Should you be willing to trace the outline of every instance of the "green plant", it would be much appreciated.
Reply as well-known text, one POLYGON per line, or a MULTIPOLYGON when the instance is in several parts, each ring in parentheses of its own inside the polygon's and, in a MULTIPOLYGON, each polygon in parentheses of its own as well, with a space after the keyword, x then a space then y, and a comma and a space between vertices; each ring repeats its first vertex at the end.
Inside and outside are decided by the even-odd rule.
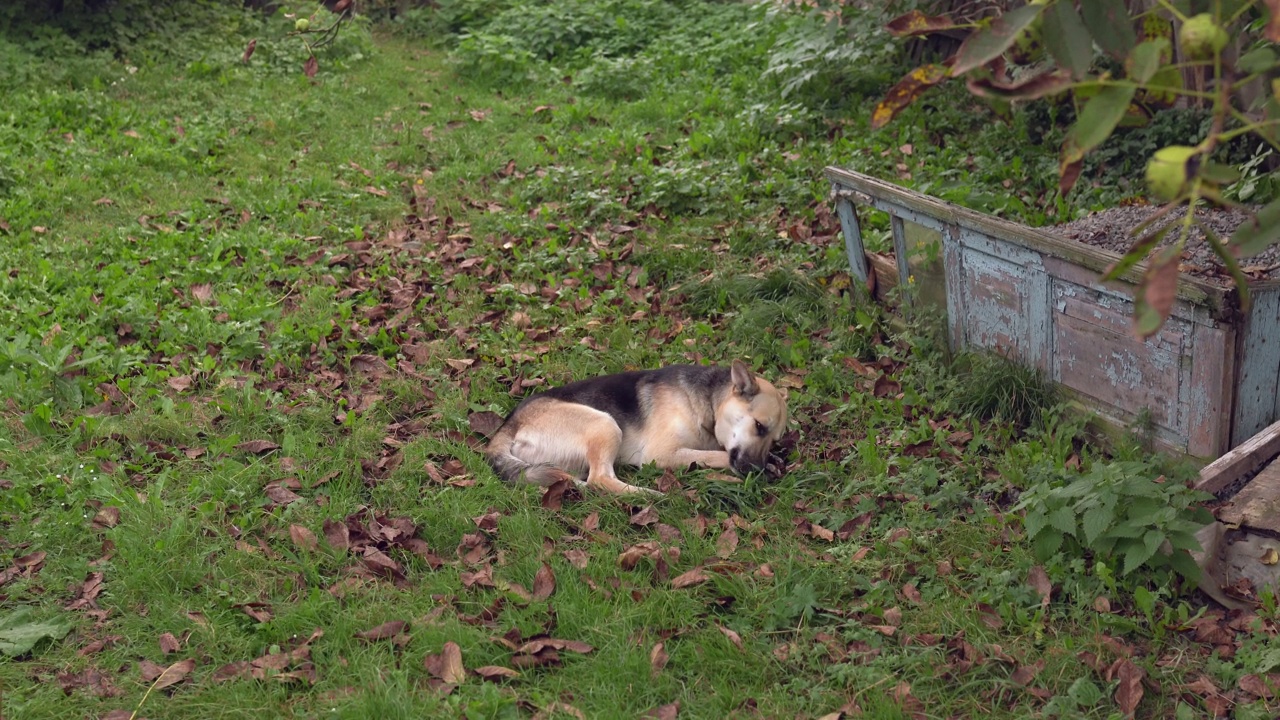
POLYGON ((1189 579, 1197 579, 1200 572, 1188 552, 1199 548, 1194 536, 1213 517, 1199 504, 1210 497, 1162 476, 1154 477, 1150 465, 1139 462, 1096 463, 1088 472, 1056 482, 1040 482, 1026 489, 1016 507, 1026 511, 1024 525, 1037 557, 1045 561, 1060 553, 1070 558, 1090 553, 1096 562, 1116 560, 1124 576, 1144 566, 1154 569, 1170 568, 1189 579))
MULTIPOLYGON (((1280 240, 1280 198, 1255 212, 1232 201, 1222 190, 1242 177, 1235 168, 1216 161, 1218 148, 1247 133, 1280 150, 1280 97, 1274 88, 1260 97, 1257 108, 1242 106, 1238 91, 1247 83, 1267 78, 1280 61, 1274 45, 1280 41, 1280 25, 1271 2, 1212 3, 1212 12, 1193 12, 1190 4, 1164 0, 1132 17, 1119 5, 1103 0, 1054 0, 1029 4, 975 23, 958 23, 914 10, 893 20, 888 27, 897 36, 925 35, 940 31, 973 30, 950 60, 913 69, 886 94, 873 113, 872 127, 882 127, 929 89, 953 77, 966 77, 968 89, 1006 114, 1010 103, 1070 93, 1079 110, 1063 141, 1059 166, 1060 192, 1065 197, 1082 174, 1085 158, 1126 123, 1145 123, 1151 106, 1168 107, 1180 96, 1208 106, 1209 126, 1198 140, 1184 136, 1175 143, 1186 148, 1175 153, 1167 146, 1148 162, 1147 181, 1164 208, 1132 232, 1137 235, 1178 206, 1193 208, 1203 202, 1237 207, 1252 216, 1225 243, 1205 226, 1204 231, 1214 252, 1232 275, 1243 304, 1248 305, 1248 286, 1238 262, 1280 240), (1230 33, 1242 33, 1251 48, 1234 61, 1223 53, 1230 33), (1211 91, 1184 86, 1183 71, 1190 71, 1210 81, 1211 91), (1034 65, 1028 72, 1010 74, 1009 64, 1034 65), (1175 57, 1174 27, 1181 57, 1175 57)), ((1103 278, 1133 277, 1141 284, 1135 300, 1134 325, 1141 337, 1151 336, 1161 327, 1173 308, 1179 258, 1196 218, 1188 211, 1183 219, 1142 236, 1103 278), (1165 233, 1177 229, 1177 239, 1157 249, 1165 233), (1134 266, 1150 255, 1150 265, 1139 275, 1134 266)))
POLYGON ((1059 394, 1054 386, 1038 369, 993 353, 966 353, 956 359, 955 369, 958 380, 954 401, 959 411, 985 419, 997 419, 1025 428, 1038 424, 1046 411, 1058 402, 1059 394))
POLYGON ((526 79, 532 69, 533 55, 522 42, 512 37, 484 32, 467 33, 461 35, 453 56, 458 72, 480 81, 496 85, 518 84, 526 79))
POLYGON ((808 107, 830 111, 846 108, 866 95, 881 91, 891 80, 889 59, 897 52, 888 34, 869 17, 860 17, 846 25, 813 12, 802 21, 793 23, 779 36, 769 55, 768 65, 762 77, 775 84, 782 101, 798 102, 808 107))

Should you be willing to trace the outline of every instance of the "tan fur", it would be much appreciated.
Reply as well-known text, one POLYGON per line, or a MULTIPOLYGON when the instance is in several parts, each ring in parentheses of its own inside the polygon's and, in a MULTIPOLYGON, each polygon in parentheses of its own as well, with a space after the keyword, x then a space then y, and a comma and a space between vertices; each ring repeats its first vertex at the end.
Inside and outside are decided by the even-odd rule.
POLYGON ((609 493, 653 492, 618 480, 614 467, 617 462, 637 466, 652 462, 663 468, 682 468, 692 464, 740 471, 765 465, 771 447, 785 431, 787 416, 785 393, 749 371, 744 364, 734 362, 730 381, 710 389, 685 382, 654 383, 638 394, 643 422, 626 432, 609 413, 576 402, 544 396, 533 396, 519 407, 492 438, 485 452, 494 468, 506 479, 518 479, 545 485, 564 479, 585 477, 585 486, 609 493), (759 435, 757 422, 768 429, 764 436, 759 435))

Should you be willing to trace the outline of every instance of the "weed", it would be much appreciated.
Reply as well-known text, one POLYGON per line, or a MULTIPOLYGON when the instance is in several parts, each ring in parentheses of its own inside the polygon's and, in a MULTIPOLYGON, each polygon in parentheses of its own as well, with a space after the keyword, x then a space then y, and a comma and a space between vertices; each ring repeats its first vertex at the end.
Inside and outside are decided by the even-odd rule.
POLYGON ((1047 410, 1058 402, 1058 392, 1037 368, 991 353, 968 353, 956 359, 957 375, 959 380, 954 400, 960 411, 985 419, 994 419, 1012 423, 1021 428, 1031 427, 1039 423, 1047 410))
POLYGON ((1199 547, 1193 535, 1213 519, 1206 510, 1196 505, 1208 497, 1182 483, 1152 476, 1150 465, 1134 462, 1118 462, 1108 464, 1096 463, 1091 470, 1075 478, 1033 484, 1024 493, 1017 508, 1027 510, 1025 525, 1038 557, 1046 561, 1060 551, 1073 558, 1087 551, 1095 554, 1095 562, 1113 561, 1126 576, 1144 565, 1154 568, 1171 568, 1191 580, 1199 577, 1198 568, 1187 553, 1199 547))

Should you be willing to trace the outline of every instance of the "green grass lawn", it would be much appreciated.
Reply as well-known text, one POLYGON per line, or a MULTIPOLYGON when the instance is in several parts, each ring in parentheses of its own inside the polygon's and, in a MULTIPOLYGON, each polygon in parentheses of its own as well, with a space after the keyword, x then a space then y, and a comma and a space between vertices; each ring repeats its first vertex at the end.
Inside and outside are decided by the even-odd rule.
MULTIPOLYGON (((827 136, 781 131, 775 109, 753 110, 736 88, 760 68, 731 66, 758 41, 708 33, 727 69, 663 67, 633 93, 612 94, 550 76, 496 86, 423 43, 389 35, 330 59, 311 82, 282 44, 244 66, 235 47, 189 63, 111 64, 90 79, 40 70, 13 82, 0 127, 0 623, 48 623, 33 650, 0 659, 0 715, 6 718, 521 717, 753 717, 1117 717, 1143 687, 1139 717, 1211 717, 1200 678, 1231 694, 1243 676, 1280 668, 1280 643, 1245 621, 1221 625, 1165 570, 1118 577, 1120 567, 1061 554, 1041 567, 1013 510, 1019 490, 1107 460, 1082 440, 1083 422, 1052 409, 1029 431, 959 412, 956 378, 924 322, 895 330, 876 307, 856 305, 820 171, 829 162, 889 168, 908 141, 940 168, 964 149, 929 150, 925 130, 866 131, 865 107, 827 136), (543 498, 539 488, 503 485, 485 465, 470 423, 541 387, 618 370, 737 358, 789 389, 793 423, 789 474, 730 482, 714 471, 625 470, 627 481, 668 490, 648 507, 600 496, 543 498)), ((1237 717, 1269 717, 1266 704, 1236 693, 1237 717)), ((1121 458, 1143 459, 1137 446, 1114 449, 1121 458)), ((1274 606, 1255 621, 1275 630, 1274 606)))

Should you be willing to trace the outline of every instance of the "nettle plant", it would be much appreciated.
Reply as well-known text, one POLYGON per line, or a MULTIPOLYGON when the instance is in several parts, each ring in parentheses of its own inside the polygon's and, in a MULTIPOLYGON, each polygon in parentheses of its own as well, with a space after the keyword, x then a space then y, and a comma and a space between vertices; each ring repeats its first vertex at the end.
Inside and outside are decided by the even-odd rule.
POLYGON ((1123 576, 1145 565, 1154 569, 1167 567, 1192 580, 1199 579, 1199 569, 1189 552, 1201 549, 1194 535, 1213 518, 1200 504, 1208 495, 1154 473, 1149 465, 1139 462, 1097 463, 1088 471, 1064 483, 1035 483, 1024 492, 1017 507, 1026 511, 1024 521, 1025 529, 1038 560, 1047 561, 1060 553, 1068 557, 1092 556, 1095 561, 1116 559, 1123 576))
POLYGON ((1212 161, 1215 149, 1240 135, 1255 134, 1271 151, 1280 152, 1280 79, 1271 76, 1280 66, 1280 0, 1155 0, 1150 9, 1132 16, 1120 0, 1033 0, 1027 5, 968 23, 912 11, 891 21, 886 28, 898 38, 971 30, 954 55, 941 62, 917 67, 895 85, 873 111, 872 128, 881 128, 930 88, 952 78, 964 78, 969 92, 989 100, 998 111, 1007 111, 1011 103, 1069 94, 1077 107, 1076 121, 1067 133, 1060 154, 1060 193, 1065 197, 1080 176, 1085 155, 1103 143, 1120 125, 1146 121, 1154 111, 1182 101, 1209 106, 1212 122, 1204 138, 1197 145, 1173 145, 1155 150, 1144 172, 1152 196, 1165 204, 1133 232, 1136 238, 1127 253, 1106 272, 1105 279, 1132 277, 1140 283, 1135 303, 1135 329, 1143 338, 1154 334, 1167 318, 1175 301, 1179 259, 1193 225, 1199 223, 1213 250, 1233 277, 1243 306, 1248 304, 1248 288, 1238 260, 1254 255, 1280 240, 1280 198, 1255 211, 1224 196, 1224 190, 1241 178, 1238 169, 1212 161), (1238 208, 1250 216, 1229 239, 1222 239, 1196 219, 1193 209, 1205 203, 1238 208), (1179 207, 1189 208, 1181 221, 1146 231, 1179 207), (1178 229, 1178 238, 1161 245, 1172 228, 1178 229), (1151 256, 1142 273, 1134 266, 1151 256))

